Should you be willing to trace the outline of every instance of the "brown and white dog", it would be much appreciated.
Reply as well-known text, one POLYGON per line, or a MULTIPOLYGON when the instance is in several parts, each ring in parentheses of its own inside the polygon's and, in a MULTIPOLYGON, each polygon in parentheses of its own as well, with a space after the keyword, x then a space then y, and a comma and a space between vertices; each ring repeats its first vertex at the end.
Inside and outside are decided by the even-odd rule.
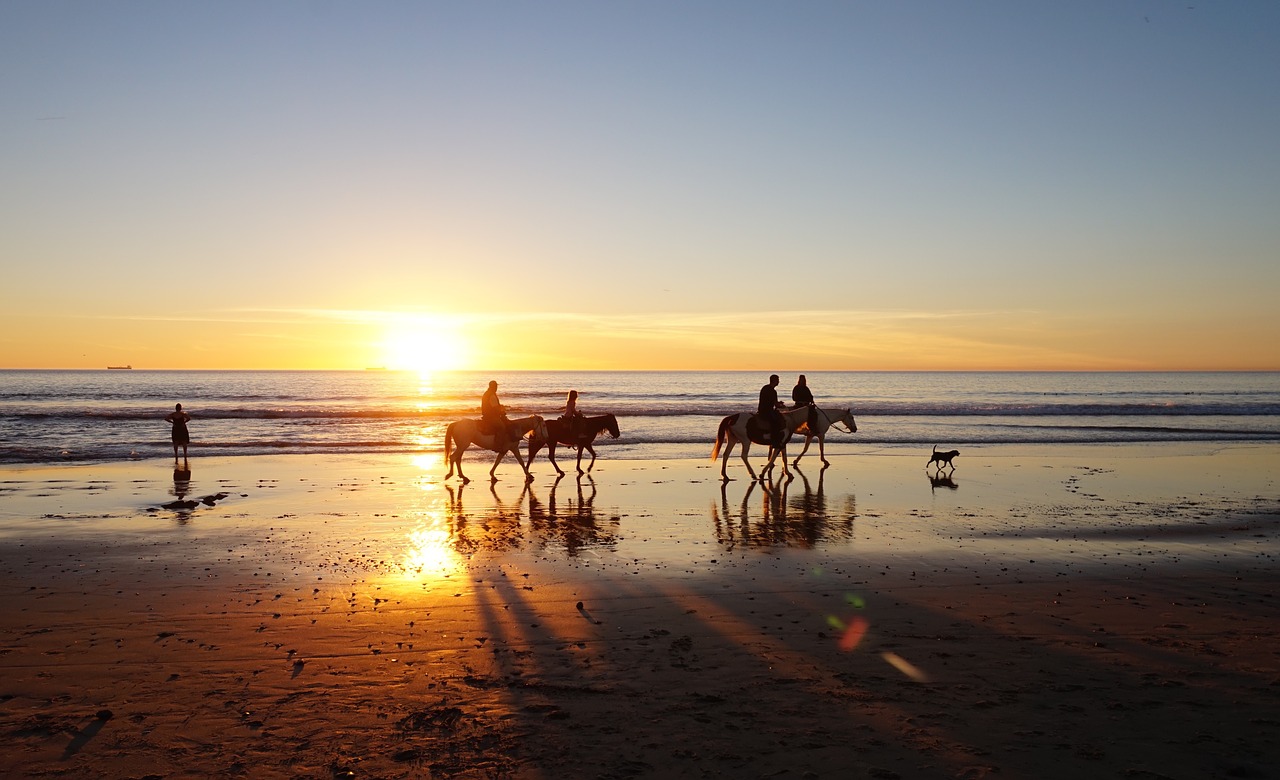
POLYGON ((926 468, 936 463, 939 470, 944 466, 954 469, 953 458, 959 455, 959 450, 953 450, 942 452, 937 451, 936 445, 934 445, 932 456, 926 465, 926 468))

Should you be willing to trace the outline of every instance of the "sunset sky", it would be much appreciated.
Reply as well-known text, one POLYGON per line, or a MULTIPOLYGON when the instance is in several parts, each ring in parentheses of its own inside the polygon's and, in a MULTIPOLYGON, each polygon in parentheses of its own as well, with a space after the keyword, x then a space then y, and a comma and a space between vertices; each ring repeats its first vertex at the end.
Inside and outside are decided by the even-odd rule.
POLYGON ((0 19, 0 368, 137 368, 813 369, 1280 369, 1280 2, 803 2, 77 2, 4 0, 0 19))

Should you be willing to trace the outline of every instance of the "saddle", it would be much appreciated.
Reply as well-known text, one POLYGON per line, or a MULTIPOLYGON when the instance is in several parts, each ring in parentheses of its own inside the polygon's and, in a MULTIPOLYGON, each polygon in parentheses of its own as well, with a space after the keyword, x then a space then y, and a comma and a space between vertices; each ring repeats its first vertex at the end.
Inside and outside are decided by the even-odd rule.
POLYGON ((503 434, 503 438, 508 439, 512 438, 510 431, 502 422, 495 420, 487 420, 481 419, 477 426, 479 432, 486 435, 495 435, 500 432, 503 434))
POLYGON ((752 443, 775 447, 779 447, 785 442, 786 432, 784 428, 774 434, 767 419, 763 418, 758 414, 752 414, 747 419, 745 428, 749 439, 752 443))

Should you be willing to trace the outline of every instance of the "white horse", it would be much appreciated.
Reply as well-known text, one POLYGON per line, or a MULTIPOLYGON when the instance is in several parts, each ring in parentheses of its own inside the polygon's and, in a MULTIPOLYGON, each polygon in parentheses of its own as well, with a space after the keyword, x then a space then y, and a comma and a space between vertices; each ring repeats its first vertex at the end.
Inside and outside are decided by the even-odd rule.
POLYGON ((832 411, 815 407, 815 425, 805 427, 805 444, 802 452, 792 460, 792 465, 798 465, 802 457, 806 454, 812 440, 816 437, 818 441, 820 450, 820 459, 824 465, 830 465, 825 456, 824 444, 826 432, 834 425, 839 424, 844 425, 848 433, 856 433, 857 429, 856 422, 850 408, 832 411))
POLYGON ((465 419, 450 424, 446 429, 444 445, 445 460, 451 465, 445 479, 452 478, 455 469, 464 483, 471 481, 462 472, 462 456, 467 448, 474 445, 497 452, 497 456, 490 471, 491 482, 497 482, 495 470, 508 451, 514 454, 523 469, 527 483, 534 478, 519 451, 519 443, 524 436, 532 432, 535 437, 545 439, 548 435, 542 416, 534 415, 508 421, 508 429, 519 434, 513 439, 508 439, 501 450, 497 449, 494 435, 481 432, 479 420, 465 419))
POLYGON ((783 475, 789 475, 786 453, 786 442, 799 426, 808 420, 808 406, 781 412, 784 421, 782 445, 776 449, 771 446, 767 464, 758 477, 747 460, 751 442, 770 446, 769 427, 761 421, 757 421, 758 415, 747 413, 732 414, 722 419, 711 455, 713 461, 720 456, 722 446, 724 447, 721 473, 723 481, 728 481, 727 463, 735 444, 741 444, 741 459, 753 479, 764 479, 772 469, 777 455, 782 454, 783 475))

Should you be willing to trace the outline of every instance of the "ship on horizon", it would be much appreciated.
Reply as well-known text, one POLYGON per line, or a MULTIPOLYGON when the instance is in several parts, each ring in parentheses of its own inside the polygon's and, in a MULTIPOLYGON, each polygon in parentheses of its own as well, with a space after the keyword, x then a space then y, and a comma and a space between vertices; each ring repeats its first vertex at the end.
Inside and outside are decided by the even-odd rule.
POLYGON ((132 365, 125 365, 123 366, 107 366, 107 370, 132 370, 132 365))

